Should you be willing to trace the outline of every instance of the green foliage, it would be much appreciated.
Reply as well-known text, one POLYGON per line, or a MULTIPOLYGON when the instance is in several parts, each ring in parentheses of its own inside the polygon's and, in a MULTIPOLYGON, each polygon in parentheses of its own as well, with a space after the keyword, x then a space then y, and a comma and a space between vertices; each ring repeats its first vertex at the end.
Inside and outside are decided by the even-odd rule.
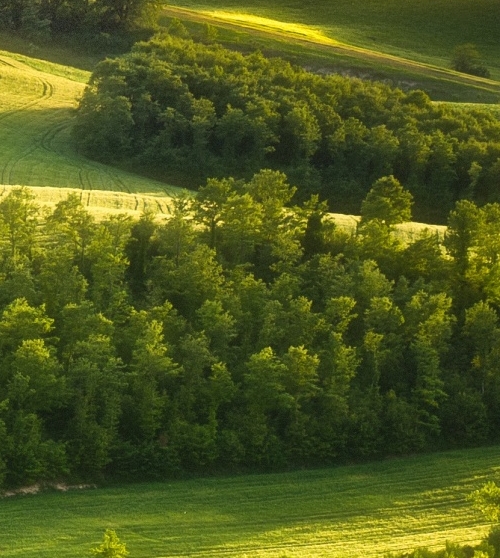
POLYGON ((488 78, 490 77, 490 73, 481 60, 480 54, 474 44, 469 43, 459 45, 453 50, 452 65, 453 69, 457 70, 457 71, 488 78))
POLYGON ((154 25, 160 9, 160 3, 156 0, 97 0, 93 2, 71 2, 67 0, 24 0, 20 2, 12 0, 0 0, 0 13, 3 17, 2 25, 15 30, 32 41, 42 41, 50 39, 52 33, 69 32, 89 33, 89 32, 129 31, 136 28, 154 25))
POLYGON ((39 214, 35 201, 18 191, 1 201, 14 231, 0 243, 0 433, 0 473, 5 486, 68 477, 90 481, 112 478, 163 478, 176 472, 223 468, 304 466, 432 449, 439 445, 493 442, 500 423, 500 402, 497 238, 500 227, 500 210, 495 203, 480 208, 465 200, 456 205, 444 243, 426 233, 402 240, 394 223, 409 209, 410 198, 392 177, 381 178, 363 206, 383 207, 386 223, 371 213, 350 236, 331 228, 323 206, 316 198, 292 207, 296 192, 282 172, 266 169, 246 180, 210 179, 197 198, 185 193, 172 200, 169 220, 161 221, 145 214, 137 223, 122 215, 94 221, 76 196, 68 196, 34 226, 30 216, 39 214), (314 238, 322 240, 317 249, 311 244, 314 238))
MULTIPOLYGON (((425 94, 416 92, 406 94, 378 83, 363 82, 334 75, 321 76, 293 66, 282 60, 266 58, 260 54, 243 55, 216 45, 207 45, 170 35, 158 35, 149 42, 137 44, 130 54, 98 64, 81 100, 73 133, 76 143, 83 152, 101 161, 133 163, 138 169, 153 166, 165 178, 181 174, 193 184, 213 176, 223 181, 227 175, 246 180, 261 169, 285 172, 297 186, 297 196, 304 200, 310 193, 320 193, 336 211, 358 213, 362 200, 371 188, 393 190, 394 206, 375 209, 373 203, 384 204, 382 192, 366 201, 366 219, 374 211, 392 223, 409 219, 412 196, 419 220, 442 221, 458 199, 471 196, 481 201, 493 201, 497 195, 498 123, 488 111, 467 111, 448 105, 433 105, 425 94)), ((237 206, 248 203, 242 191, 232 200, 237 206)))
POLYGON ((398 180, 392 176, 379 178, 373 185, 362 204, 361 209, 361 214, 362 222, 377 219, 389 226, 411 220, 411 214, 412 196, 409 192, 404 190, 398 180))
POLYGON ((500 521, 500 489, 493 481, 489 481, 484 486, 470 494, 469 499, 473 504, 475 508, 476 508, 482 512, 488 520, 496 522, 500 521))
POLYGON ((107 529, 104 534, 102 543, 97 547, 91 549, 91 553, 95 556, 106 558, 125 558, 129 553, 126 549, 126 545, 120 541, 115 531, 110 529, 107 529))

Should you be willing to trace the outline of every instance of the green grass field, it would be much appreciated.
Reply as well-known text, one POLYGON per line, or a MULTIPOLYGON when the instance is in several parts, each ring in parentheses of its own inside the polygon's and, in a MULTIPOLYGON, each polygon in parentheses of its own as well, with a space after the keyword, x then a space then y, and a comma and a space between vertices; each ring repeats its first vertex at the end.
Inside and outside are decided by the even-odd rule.
POLYGON ((309 4, 296 1, 278 1, 270 4, 261 0, 249 0, 244 6, 233 0, 187 2, 183 0, 173 0, 165 10, 164 24, 168 25, 168 17, 177 17, 188 23, 194 21, 210 23, 220 30, 220 39, 237 46, 251 46, 272 54, 283 55, 295 62, 322 71, 334 71, 386 80, 401 87, 420 87, 429 92, 434 99, 496 103, 500 98, 500 46, 497 39, 500 8, 496 0, 484 0, 478 3, 471 0, 404 2, 389 0, 374 2, 363 0, 340 0, 334 3, 323 0, 314 3, 314 10, 309 4), (450 70, 450 59, 455 45, 470 42, 477 44, 492 75, 492 80, 477 79, 450 70))
POLYGON ((478 46, 494 78, 500 79, 500 44, 498 37, 500 18, 500 6, 496 0, 423 0, 419 1, 381 0, 376 2, 371 0, 316 0, 313 5, 299 0, 277 0, 271 3, 264 0, 245 0, 244 5, 236 0, 198 0, 194 2, 183 0, 171 0, 168 5, 212 12, 241 12, 289 23, 300 23, 314 28, 322 34, 341 42, 430 63, 435 65, 448 67, 452 50, 458 43, 471 42, 478 46))
POLYGON ((421 546, 440 548, 447 540, 475 544, 487 533, 488 527, 479 513, 471 509, 466 497, 472 490, 500 476, 500 446, 472 450, 448 452, 339 468, 270 474, 198 479, 132 486, 42 493, 37 495, 6 497, 0 501, 0 555, 4 558, 73 558, 88 555, 88 548, 97 545, 105 528, 115 529, 122 540, 126 542, 132 558, 155 558, 171 556, 284 558, 289 557, 370 557, 408 550, 421 546))
POLYGON ((14 57, 8 53, 0 52, 0 143, 2 147, 0 154, 0 185, 16 185, 44 187, 76 188, 86 190, 100 190, 124 192, 128 194, 145 193, 163 196, 169 195, 177 190, 157 181, 151 180, 111 167, 90 161, 74 151, 70 138, 73 112, 90 73, 75 69, 20 56, 14 57))

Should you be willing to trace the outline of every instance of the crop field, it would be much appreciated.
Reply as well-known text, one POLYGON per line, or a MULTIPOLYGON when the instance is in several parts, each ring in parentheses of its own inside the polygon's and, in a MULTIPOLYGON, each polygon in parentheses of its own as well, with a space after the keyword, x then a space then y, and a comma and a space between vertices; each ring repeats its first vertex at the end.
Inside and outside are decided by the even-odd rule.
POLYGON ((159 196, 169 196, 177 190, 162 183, 144 178, 125 171, 90 161, 74 151, 70 139, 73 112, 85 86, 83 82, 88 77, 88 73, 38 61, 12 57, 5 54, 0 54, 0 143, 2 147, 0 154, 0 185, 19 185, 37 187, 76 188, 84 190, 102 190, 123 192, 129 194, 146 193, 159 196))
POLYGON ((168 6, 177 6, 217 15, 227 13, 230 18, 249 16, 258 16, 281 22, 286 25, 300 23, 331 39, 344 43, 426 62, 438 66, 448 67, 452 50, 458 44, 469 42, 477 45, 487 65, 491 69, 493 77, 500 78, 500 45, 498 41, 498 27, 500 19, 500 6, 496 0, 428 0, 405 2, 398 0, 381 0, 377 2, 362 0, 317 0, 312 4, 294 0, 280 0, 270 3, 263 0, 245 0, 244 5, 236 0, 198 0, 194 2, 183 0, 168 1, 168 6))
POLYGON ((173 0, 165 9, 163 23, 168 26, 168 17, 178 18, 190 25, 194 22, 207 23, 218 28, 220 39, 239 48, 244 47, 259 48, 265 52, 284 56, 293 62, 323 72, 335 72, 384 80, 403 88, 418 87, 428 91, 432 98, 450 101, 498 103, 500 96, 500 48, 496 39, 500 10, 495 0, 485 0, 478 4, 468 0, 458 0, 452 4, 445 0, 404 3, 388 0, 380 3, 342 0, 334 3, 323 0, 314 3, 314 11, 308 4, 296 2, 275 2, 271 4, 256 0, 247 1, 244 7, 232 0, 217 2, 206 0, 194 3, 183 0, 173 0), (467 41, 477 44, 493 79, 478 78, 450 70, 450 61, 454 47, 467 41))
POLYGON ((115 529, 134 558, 187 557, 315 557, 341 558, 380 556, 424 546, 440 548, 448 541, 475 544, 488 532, 488 526, 480 514, 471 508, 465 496, 489 480, 498 480, 500 473, 500 446, 426 455, 353 466, 283 473, 195 479, 118 487, 46 492, 35 495, 6 497, 0 500, 0 552, 3 558, 71 558, 88 555, 89 548, 97 545, 105 528, 115 529))

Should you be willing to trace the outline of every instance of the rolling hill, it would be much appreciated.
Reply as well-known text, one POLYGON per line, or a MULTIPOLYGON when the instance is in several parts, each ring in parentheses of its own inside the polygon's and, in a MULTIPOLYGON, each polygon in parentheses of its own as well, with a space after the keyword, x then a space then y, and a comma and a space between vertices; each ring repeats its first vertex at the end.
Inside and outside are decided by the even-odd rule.
POLYGON ((168 4, 164 11, 165 18, 177 18, 187 23, 193 21, 218 27, 221 38, 237 48, 257 47, 271 54, 285 55, 293 61, 321 72, 336 72, 388 81, 400 87, 425 89, 433 98, 442 100, 496 103, 500 98, 500 68, 495 23, 499 16, 497 4, 491 0, 475 3, 468 0, 461 0, 451 4, 447 2, 398 3, 388 0, 375 4, 357 0, 353 2, 317 2, 313 11, 309 5, 296 2, 276 2, 271 5, 255 0, 246 3, 244 9, 230 0, 223 2, 186 2, 178 0, 168 4), (492 80, 458 73, 450 69, 450 61, 454 47, 465 42, 477 44, 492 75, 492 80))
POLYGON ((249 556, 267 558, 351 558, 383 556, 424 546, 435 549, 444 547, 446 540, 476 545, 489 529, 480 514, 472 509, 466 499, 467 493, 498 476, 500 447, 492 447, 419 456, 354 466, 273 474, 198 479, 85 490, 72 490, 0 499, 0 549, 4 558, 67 558, 87 555, 89 549, 97 544, 105 528, 115 529, 134 558, 194 557, 207 558, 217 556, 232 558, 249 556))
MULTIPOLYGON (((0 141, 4 147, 0 153, 0 196, 5 196, 13 187, 26 186, 36 193, 38 203, 51 208, 71 191, 76 191, 81 197, 83 204, 97 216, 125 212, 138 217, 143 210, 151 210, 163 214, 168 213, 168 200, 181 189, 124 171, 117 168, 91 161, 75 152, 71 144, 70 133, 73 112, 90 74, 65 66, 61 66, 32 58, 0 51, 0 106, 4 107, 0 114, 0 141)), ((442 237, 445 227, 408 222, 399 226, 402 236, 412 239, 427 227, 437 231, 442 237)), ((356 228, 357 217, 348 215, 332 214, 338 225, 350 232, 356 228)))
POLYGON ((53 189, 58 188, 70 188, 88 191, 111 191, 124 193, 123 202, 119 202, 116 194, 86 197, 86 205, 94 205, 89 199, 94 199, 108 207, 121 207, 136 210, 149 202, 143 202, 140 194, 149 194, 149 201, 153 197, 166 198, 178 190, 163 183, 147 179, 125 171, 90 161, 76 153, 72 147, 70 137, 73 112, 85 85, 74 78, 85 78, 85 74, 66 71, 71 77, 61 77, 61 68, 28 58, 17 60, 6 53, 1 53, 0 61, 0 141, 3 146, 0 155, 0 185, 7 186, 52 187, 40 196, 46 201, 61 197, 53 189))

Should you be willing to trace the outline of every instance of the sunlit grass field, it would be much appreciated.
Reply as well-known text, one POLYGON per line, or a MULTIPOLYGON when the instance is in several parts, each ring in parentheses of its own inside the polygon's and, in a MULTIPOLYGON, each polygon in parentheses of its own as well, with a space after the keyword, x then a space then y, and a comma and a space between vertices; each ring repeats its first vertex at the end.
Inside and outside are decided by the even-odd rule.
POLYGON ((74 111, 90 74, 81 70, 18 56, 14 58, 8 53, 0 53, 0 162, 0 185, 21 185, 25 186, 75 188, 86 190, 104 190, 131 193, 153 193, 157 195, 169 195, 177 190, 159 182, 145 178, 108 166, 93 162, 79 155, 74 149, 70 136, 74 111))
POLYGON ((0 553, 3 558, 73 558, 88 555, 88 548, 97 545, 105 528, 115 529, 130 551, 131 558, 155 558, 171 556, 283 558, 287 557, 344 558, 383 556, 390 552, 400 552, 422 546, 440 548, 448 540, 475 545, 487 532, 488 526, 479 513, 472 509, 465 497, 474 489, 500 476, 500 446, 419 456, 338 468, 270 474, 195 479, 162 483, 44 493, 36 495, 8 497, 0 500, 0 553))
POLYGON ((440 66, 449 67, 452 49, 458 44, 471 42, 477 45, 494 78, 500 79, 500 42, 498 38, 500 26, 500 5, 497 0, 406 0, 335 0, 317 0, 313 3, 303 2, 299 0, 277 0, 273 2, 262 0, 247 0, 243 3, 236 0, 171 0, 168 5, 218 13, 229 12, 241 18, 243 14, 268 18, 290 24, 300 23, 330 38, 344 43, 410 58, 440 66))
POLYGON ((237 48, 250 49, 257 48, 271 55, 283 56, 294 63, 322 72, 338 72, 359 77, 382 80, 402 88, 419 88, 428 92, 433 99, 446 101, 496 103, 500 100, 500 44, 497 38, 500 21, 500 5, 494 0, 483 0, 479 3, 472 0, 401 2, 397 0, 383 0, 379 2, 360 0, 318 1, 313 4, 279 0, 270 4, 259 0, 250 0, 243 5, 233 0, 188 2, 184 0, 174 0, 166 5, 161 23, 168 26, 169 18, 178 17, 192 29, 193 21, 210 24, 218 29, 218 40, 237 48), (453 49, 464 42, 473 42, 477 45, 491 74, 490 80, 455 72, 450 68, 453 49))

